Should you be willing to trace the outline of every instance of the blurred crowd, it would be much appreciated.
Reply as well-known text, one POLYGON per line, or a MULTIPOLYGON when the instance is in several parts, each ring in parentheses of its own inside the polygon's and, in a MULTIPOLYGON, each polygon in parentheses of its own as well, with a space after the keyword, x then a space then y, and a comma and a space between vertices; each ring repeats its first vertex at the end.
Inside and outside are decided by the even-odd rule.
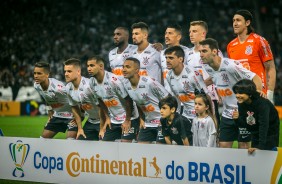
MULTIPOLYGON (((75 57, 80 59, 84 62, 89 57, 95 54, 99 54, 103 56, 107 59, 108 52, 114 47, 112 37, 115 27, 120 26, 130 27, 134 22, 143 21, 147 23, 150 27, 150 43, 159 42, 164 44, 164 33, 167 25, 171 23, 177 23, 181 25, 183 30, 183 35, 182 44, 191 47, 188 32, 189 22, 195 20, 203 20, 207 22, 209 26, 209 32, 207 37, 212 37, 218 40, 221 49, 225 55, 227 45, 234 37, 232 25, 232 20, 234 12, 239 9, 248 9, 253 13, 255 20, 255 26, 256 31, 267 39, 271 46, 275 59, 277 71, 277 81, 275 93, 275 97, 276 105, 282 105, 282 85, 278 82, 282 77, 282 67, 281 63, 282 49, 282 26, 280 20, 281 14, 280 9, 282 1, 268 0, 244 0, 246 1, 232 0, 227 1, 221 0, 197 0, 193 1, 175 0, 166 1, 146 0, 135 1, 123 0, 118 1, 112 0, 101 1, 95 0, 63 0, 59 1, 49 0, 6 0, 0 2, 0 53, 0 87, 11 86, 13 94, 13 99, 15 100, 19 90, 23 86, 33 86, 33 67, 34 63, 41 60, 50 62, 52 69, 52 76, 60 80, 64 81, 63 65, 62 62, 71 57, 75 57)), ((83 69, 83 72, 86 77, 86 64, 83 69)))

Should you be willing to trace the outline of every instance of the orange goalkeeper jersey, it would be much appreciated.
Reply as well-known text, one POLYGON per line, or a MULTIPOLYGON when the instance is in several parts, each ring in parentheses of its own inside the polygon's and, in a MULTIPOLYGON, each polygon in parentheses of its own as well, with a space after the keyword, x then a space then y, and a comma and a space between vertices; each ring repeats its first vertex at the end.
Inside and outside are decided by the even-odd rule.
POLYGON ((273 56, 270 47, 266 39, 257 34, 253 33, 251 33, 244 43, 240 43, 238 37, 233 40, 228 44, 227 49, 227 53, 229 58, 240 61, 244 67, 251 71, 255 73, 262 79, 263 86, 263 90, 266 94, 267 90, 267 84, 265 68, 263 64, 265 62, 271 60, 273 60, 273 56))

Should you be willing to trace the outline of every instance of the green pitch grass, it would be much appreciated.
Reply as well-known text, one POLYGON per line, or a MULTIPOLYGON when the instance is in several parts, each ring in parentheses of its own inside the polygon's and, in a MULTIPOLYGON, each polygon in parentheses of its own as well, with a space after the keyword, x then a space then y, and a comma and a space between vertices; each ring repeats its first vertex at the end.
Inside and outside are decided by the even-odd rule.
MULTIPOLYGON (((39 138, 47 121, 48 117, 46 116, 22 116, 20 117, 0 117, 0 129, 2 129, 4 136, 15 137, 22 137, 39 138)), ((55 137, 55 139, 65 139, 66 137, 65 133, 58 133, 55 137)), ((280 120, 280 142, 279 146, 282 147, 282 120, 280 120)), ((237 144, 234 144, 233 147, 237 147, 237 144)))

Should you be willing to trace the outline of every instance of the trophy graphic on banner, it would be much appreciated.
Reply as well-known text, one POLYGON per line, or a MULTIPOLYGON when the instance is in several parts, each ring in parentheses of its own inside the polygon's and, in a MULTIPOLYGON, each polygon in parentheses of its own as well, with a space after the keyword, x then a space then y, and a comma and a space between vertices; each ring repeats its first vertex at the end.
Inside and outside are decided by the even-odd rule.
POLYGON ((24 173, 23 166, 25 162, 29 152, 30 148, 29 144, 23 144, 21 140, 19 140, 15 143, 10 143, 9 148, 11 156, 14 162, 16 168, 14 169, 13 174, 14 177, 24 177, 24 173))

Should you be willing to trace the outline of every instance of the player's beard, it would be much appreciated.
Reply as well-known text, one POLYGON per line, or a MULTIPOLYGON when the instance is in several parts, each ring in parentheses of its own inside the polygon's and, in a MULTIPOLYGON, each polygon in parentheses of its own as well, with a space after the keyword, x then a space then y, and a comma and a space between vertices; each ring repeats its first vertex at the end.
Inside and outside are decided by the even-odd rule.
POLYGON ((133 43, 136 45, 141 45, 143 41, 142 40, 138 42, 137 39, 135 42, 133 39, 133 43))
POLYGON ((124 45, 125 41, 124 43, 124 40, 118 42, 114 42, 114 43, 116 47, 120 47, 120 46, 124 45))

